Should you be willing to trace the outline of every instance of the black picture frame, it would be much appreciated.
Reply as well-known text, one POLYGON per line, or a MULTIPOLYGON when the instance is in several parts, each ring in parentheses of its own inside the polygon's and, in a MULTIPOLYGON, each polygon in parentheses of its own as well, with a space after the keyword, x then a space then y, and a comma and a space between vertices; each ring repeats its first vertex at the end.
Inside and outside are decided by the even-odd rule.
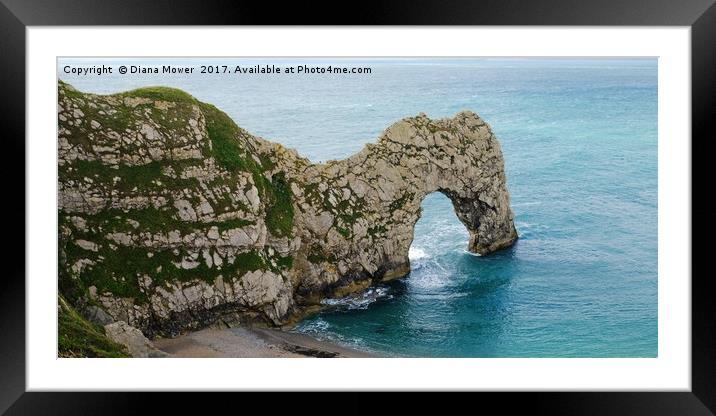
MULTIPOLYGON (((686 26, 691 28, 692 88, 692 155, 704 157, 705 152, 693 152, 694 144, 699 143, 699 148, 712 137, 716 112, 713 99, 716 87, 716 7, 713 0, 668 1, 621 0, 583 1, 568 0, 532 1, 511 0, 432 2, 345 2, 322 5, 317 2, 273 2, 157 0, 153 1, 43 0, 0 0, 0 79, 3 149, 8 156, 1 165, 11 200, 7 233, 12 233, 6 256, 5 273, 0 280, 0 413, 15 414, 133 414, 148 410, 143 402, 149 393, 25 393, 25 265, 26 251, 33 248, 25 246, 25 69, 26 26, 54 25, 229 25, 296 24, 316 25, 335 24, 405 25, 455 25, 686 26)), ((690 392, 481 393, 468 400, 485 409, 497 404, 502 411, 520 410, 548 414, 714 414, 716 407, 716 318, 710 273, 694 274, 692 281, 692 387, 690 392)), ((372 400, 343 394, 335 397, 353 413, 372 412, 372 400)), ((164 412, 189 409, 192 405, 175 393, 170 398, 165 394, 160 398, 164 412)), ((201 405, 204 413, 237 399, 233 396, 220 399, 191 397, 188 401, 201 405)), ((276 412, 284 406, 294 412, 298 409, 292 404, 303 399, 271 400, 276 412)), ((423 395, 409 400, 429 406, 438 404, 430 396, 423 395)), ((404 409, 405 401, 400 399, 382 410, 404 409)), ((708 205, 692 205, 692 213, 706 211, 708 205)), ((697 174, 692 174, 693 182, 702 181, 697 174)), ((692 189, 709 190, 692 184, 692 189)))

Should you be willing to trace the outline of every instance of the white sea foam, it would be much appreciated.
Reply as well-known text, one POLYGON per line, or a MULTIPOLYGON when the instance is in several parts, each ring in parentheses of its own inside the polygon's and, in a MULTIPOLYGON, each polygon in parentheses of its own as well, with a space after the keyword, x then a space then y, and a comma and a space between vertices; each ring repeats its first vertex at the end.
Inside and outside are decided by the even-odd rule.
POLYGON ((413 268, 414 272, 410 276, 407 282, 413 287, 421 289, 433 289, 443 287, 450 284, 451 278, 451 272, 436 260, 431 259, 422 262, 419 270, 413 268))
POLYGON ((375 287, 369 288, 361 292, 353 294, 343 298, 330 298, 321 300, 321 303, 325 305, 341 307, 351 310, 360 309, 367 309, 369 305, 382 298, 391 299, 393 296, 389 292, 388 287, 375 287))
POLYGON ((518 228, 531 228, 532 226, 532 224, 526 222, 520 221, 515 221, 515 226, 518 228))
POLYGON ((512 206, 515 207, 529 206, 536 205, 540 205, 543 203, 539 201, 534 201, 532 202, 513 203, 512 202, 512 206))
POLYGON ((515 221, 515 226, 519 234, 523 238, 530 237, 537 234, 542 234, 551 227, 547 225, 539 223, 530 223, 523 221, 515 221))
POLYGON ((329 328, 330 324, 319 316, 316 320, 312 321, 305 321, 297 326, 296 330, 300 332, 317 333, 322 333, 326 332, 329 328))
POLYGON ((414 247, 410 246, 408 254, 408 258, 411 260, 417 260, 427 258, 431 257, 421 248, 419 247, 414 247))

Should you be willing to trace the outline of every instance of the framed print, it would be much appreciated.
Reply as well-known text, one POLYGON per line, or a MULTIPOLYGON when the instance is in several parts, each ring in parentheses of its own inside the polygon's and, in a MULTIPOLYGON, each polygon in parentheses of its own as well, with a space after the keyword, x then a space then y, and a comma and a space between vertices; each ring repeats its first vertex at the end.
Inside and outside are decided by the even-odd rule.
POLYGON ((427 4, 406 14, 397 4, 368 7, 324 21, 289 9, 267 22, 268 10, 240 5, 237 11, 178 2, 167 9, 156 2, 134 9, 116 3, 58 4, 6 2, 2 8, 3 110, 8 116, 8 154, 24 154, 6 175, 26 172, 24 184, 12 180, 13 198, 23 201, 23 243, 24 263, 7 257, 12 271, 3 283, 3 410, 13 413, 126 413, 142 409, 136 391, 470 391, 492 402, 527 408, 547 413, 710 414, 716 404, 709 280, 692 272, 692 137, 705 136, 712 122, 714 8, 709 1, 684 4, 581 4, 577 15, 560 2, 479 8, 468 1, 450 10, 427 4), (260 26, 277 22, 307 26, 260 26), (320 26, 330 22, 364 26, 320 26))

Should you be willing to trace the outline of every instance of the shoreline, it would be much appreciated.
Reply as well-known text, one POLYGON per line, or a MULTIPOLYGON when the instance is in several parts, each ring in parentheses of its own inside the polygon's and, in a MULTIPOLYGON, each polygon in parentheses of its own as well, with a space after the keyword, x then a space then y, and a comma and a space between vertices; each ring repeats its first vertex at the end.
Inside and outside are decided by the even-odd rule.
POLYGON ((379 357, 373 354, 341 346, 334 343, 320 340, 305 334, 289 332, 278 329, 242 327, 220 329, 208 328, 181 335, 175 338, 162 338, 151 341, 156 348, 169 354, 170 358, 362 358, 379 357))

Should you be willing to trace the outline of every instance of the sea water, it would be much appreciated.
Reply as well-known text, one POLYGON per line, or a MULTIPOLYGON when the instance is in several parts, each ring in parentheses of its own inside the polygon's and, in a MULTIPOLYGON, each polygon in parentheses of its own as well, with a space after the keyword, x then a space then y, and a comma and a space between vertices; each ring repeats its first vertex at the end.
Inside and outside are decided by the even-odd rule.
POLYGON ((422 203, 423 210, 409 254, 412 271, 407 277, 343 299, 325 299, 325 311, 302 321, 294 330, 386 356, 455 357, 656 357, 657 348, 657 59, 225 59, 121 59, 111 60, 59 59, 58 76, 83 91, 106 94, 154 84, 182 88, 201 100, 217 105, 249 132, 290 146, 315 162, 344 158, 360 150, 364 144, 375 141, 381 131, 397 120, 423 112, 432 117, 450 117, 464 108, 476 112, 491 125, 502 147, 509 191, 519 239, 513 247, 480 258, 466 251, 468 233, 456 217, 446 196, 431 193, 422 203), (238 75, 196 74, 82 75, 62 73, 63 64, 206 65, 336 65, 372 68, 369 74, 238 75))

